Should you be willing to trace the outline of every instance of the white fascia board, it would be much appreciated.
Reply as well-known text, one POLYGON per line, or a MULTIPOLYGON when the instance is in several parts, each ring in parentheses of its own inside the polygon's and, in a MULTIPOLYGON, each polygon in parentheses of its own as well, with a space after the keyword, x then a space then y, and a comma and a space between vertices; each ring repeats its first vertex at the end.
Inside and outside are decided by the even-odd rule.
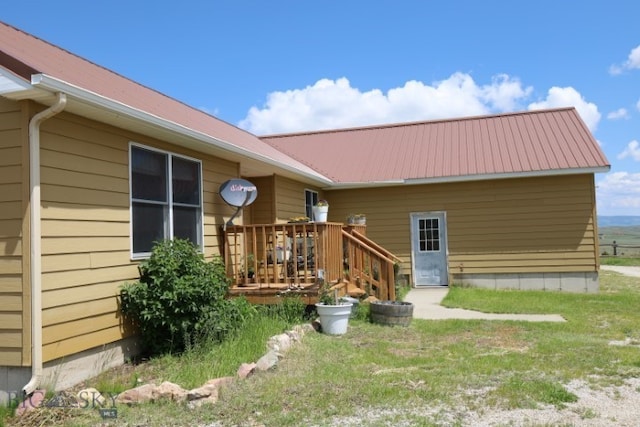
POLYGON ((382 181, 378 182, 361 182, 337 183, 325 189, 344 189, 373 188, 387 186, 414 185, 449 183, 505 179, 571 175, 605 173, 610 171, 610 165, 603 167, 584 168, 568 169, 546 170, 537 171, 523 172, 470 175, 411 179, 382 181))
POLYGON ((269 157, 259 155, 230 143, 179 124, 135 108, 47 75, 43 74, 34 74, 31 80, 32 85, 55 92, 62 92, 83 102, 162 128, 208 144, 229 152, 280 168, 319 182, 323 185, 329 185, 333 182, 328 178, 320 174, 313 174, 305 172, 269 157))

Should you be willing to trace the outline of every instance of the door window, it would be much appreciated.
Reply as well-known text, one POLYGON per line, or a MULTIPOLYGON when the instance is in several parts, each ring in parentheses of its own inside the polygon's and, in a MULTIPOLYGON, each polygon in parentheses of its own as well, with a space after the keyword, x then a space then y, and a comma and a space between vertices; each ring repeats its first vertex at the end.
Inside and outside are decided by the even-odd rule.
POLYGON ((419 219, 418 223, 419 239, 419 250, 422 252, 435 252, 440 251, 440 243, 439 220, 438 218, 425 218, 423 219, 419 219))

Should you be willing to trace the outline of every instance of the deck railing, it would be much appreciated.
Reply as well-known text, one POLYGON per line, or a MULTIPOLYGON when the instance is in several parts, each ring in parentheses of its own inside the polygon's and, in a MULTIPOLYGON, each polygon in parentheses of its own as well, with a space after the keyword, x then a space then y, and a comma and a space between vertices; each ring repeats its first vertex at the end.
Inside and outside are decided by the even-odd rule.
POLYGON ((225 261, 228 274, 234 286, 277 287, 316 283, 320 277, 329 282, 341 280, 343 276, 342 265, 342 223, 287 223, 280 224, 236 225, 227 227, 225 234, 225 261))
POLYGON ((344 243, 345 269, 349 280, 365 291, 370 295, 374 295, 380 300, 395 300, 395 266, 400 260, 394 255, 355 229, 347 228, 342 231, 344 243))
POLYGON ((284 224, 268 224, 228 226, 225 232, 225 262, 228 276, 232 279, 234 294, 247 294, 254 291, 310 290, 322 280, 329 283, 338 284, 342 293, 355 286, 382 300, 395 300, 395 266, 400 260, 394 255, 364 235, 364 226, 345 226, 340 223, 288 223, 284 224))

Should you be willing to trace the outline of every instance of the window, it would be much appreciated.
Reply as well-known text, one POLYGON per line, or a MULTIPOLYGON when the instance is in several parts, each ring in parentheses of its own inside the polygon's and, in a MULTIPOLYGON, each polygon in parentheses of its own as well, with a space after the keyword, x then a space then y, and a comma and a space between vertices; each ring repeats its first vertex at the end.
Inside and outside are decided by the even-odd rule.
POLYGON ((426 219, 418 219, 419 243, 419 248, 421 252, 435 252, 440 250, 440 243, 439 222, 439 218, 430 218, 426 219))
POLYGON ((318 194, 316 191, 310 190, 305 190, 305 216, 311 219, 313 219, 313 207, 318 201, 318 194))
POLYGON ((165 152, 131 144, 130 153, 131 217, 132 253, 134 257, 144 257, 150 255, 154 242, 174 237, 187 239, 202 248, 202 231, 201 162, 165 152))

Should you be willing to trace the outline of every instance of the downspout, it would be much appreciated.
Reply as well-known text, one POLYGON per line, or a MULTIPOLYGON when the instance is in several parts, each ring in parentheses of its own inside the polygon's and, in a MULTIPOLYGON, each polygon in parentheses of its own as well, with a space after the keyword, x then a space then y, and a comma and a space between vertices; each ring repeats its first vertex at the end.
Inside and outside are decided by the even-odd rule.
POLYGON ((40 181, 40 126, 42 122, 59 113, 65 108, 67 100, 65 93, 58 92, 56 103, 33 116, 29 123, 30 183, 30 271, 31 293, 31 314, 32 336, 31 350, 32 366, 32 375, 30 381, 22 388, 24 395, 30 395, 35 391, 40 382, 43 373, 42 348, 42 315, 41 238, 41 204, 40 181))

